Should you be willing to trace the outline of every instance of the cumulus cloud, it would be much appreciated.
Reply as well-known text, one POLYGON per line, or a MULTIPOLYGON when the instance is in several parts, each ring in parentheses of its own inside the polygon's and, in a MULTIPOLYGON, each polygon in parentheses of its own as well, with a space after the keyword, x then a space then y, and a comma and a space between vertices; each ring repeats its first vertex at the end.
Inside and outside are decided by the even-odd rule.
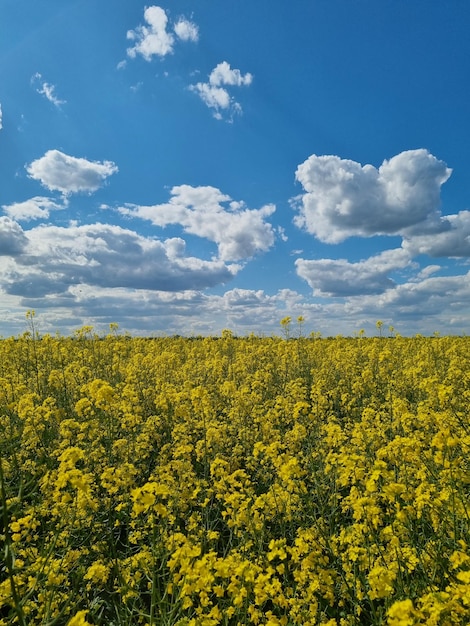
POLYGON ((295 263, 298 276, 305 280, 313 290, 314 295, 341 297, 363 294, 379 294, 395 286, 395 282, 389 277, 390 272, 403 268, 410 264, 409 254, 402 248, 386 250, 377 255, 358 262, 352 263, 344 259, 325 259, 313 260, 297 259, 295 263))
MULTIPOLYGON (((191 335, 220 333, 223 328, 230 328, 239 334, 279 332, 279 320, 290 312, 295 316, 303 314, 308 320, 310 313, 320 314, 319 307, 302 304, 301 295, 289 290, 281 290, 273 295, 260 290, 233 289, 219 295, 190 290, 175 292, 152 290, 97 287, 90 285, 71 285, 67 293, 33 297, 21 297, 22 309, 17 318, 21 320, 18 332, 24 327, 24 308, 34 308, 38 313, 37 321, 42 332, 56 332, 58 327, 64 332, 71 332, 85 323, 94 325, 97 330, 102 329, 107 332, 110 321, 117 321, 121 329, 137 334, 174 334, 191 335), (292 300, 296 302, 295 308, 291 307, 292 300), (48 313, 41 314, 43 307, 48 313)), ((5 294, 3 298, 18 301, 19 297, 9 296, 5 294)))
MULTIPOLYGON (((129 30, 127 34, 128 39, 136 42, 134 46, 128 48, 127 53, 129 57, 134 58, 139 54, 148 62, 155 56, 163 57, 173 52, 175 40, 175 37, 168 28, 168 17, 164 9, 158 6, 150 6, 145 9, 144 13, 144 17, 146 24, 140 25, 134 30, 129 30)), ((192 41, 194 42, 198 40, 198 27, 193 23, 181 16, 174 26, 173 31, 178 39, 185 41, 192 41)))
POLYGON ((141 236, 134 232, 117 226, 98 224, 64 227, 43 225, 24 232, 11 218, 1 217, 0 222, 0 254, 15 257, 15 263, 0 273, 0 285, 7 294, 34 297, 67 293, 70 286, 83 284, 105 288, 119 288, 176 291, 191 289, 204 289, 229 281, 237 270, 237 266, 228 266, 219 260, 208 261, 186 255, 185 242, 177 237, 161 241, 141 236))
POLYGON ((405 238, 403 242, 403 246, 411 255, 426 254, 432 257, 470 257, 470 211, 462 211, 456 214, 446 216, 441 219, 442 227, 438 233, 432 233, 416 234, 405 238))
MULTIPOLYGON (((372 335, 376 333, 375 322, 379 318, 402 334, 431 334, 435 331, 460 333, 467 330, 470 301, 470 273, 459 276, 426 276, 419 274, 410 281, 387 290, 380 294, 362 295, 358 294, 319 303, 294 291, 286 289, 273 293, 256 290, 235 288, 218 294, 192 289, 176 291, 127 287, 110 287, 99 284, 71 283, 66 291, 59 291, 51 279, 47 290, 41 274, 34 275, 32 266, 28 275, 28 267, 23 267, 22 283, 17 296, 2 291, 2 301, 9 310, 3 310, 3 333, 14 334, 24 330, 24 309, 36 308, 41 332, 57 332, 68 333, 85 324, 92 324, 99 331, 107 332, 109 322, 118 322, 121 328, 134 334, 215 334, 228 327, 240 334, 280 334, 280 319, 290 314, 294 320, 300 314, 306 319, 304 332, 320 331, 322 335, 355 334, 362 328, 372 335)), ((8 280, 15 281, 11 269, 12 260, 3 261, 0 257, 0 287, 8 280)))
POLYGON ((56 88, 55 86, 47 82, 43 81, 43 76, 39 73, 37 73, 32 76, 31 83, 35 88, 37 93, 44 96, 45 98, 55 106, 58 107, 63 104, 66 104, 66 101, 58 98, 55 92, 56 88))
POLYGON ((219 258, 224 261, 233 261, 250 258, 257 253, 266 251, 273 245, 275 237, 272 225, 264 220, 275 212, 275 205, 267 205, 259 209, 249 210, 243 202, 233 202, 229 196, 223 194, 219 189, 209 186, 193 187, 189 185, 174 186, 171 191, 172 197, 168 203, 152 206, 129 206, 120 209, 121 213, 151 221, 155 226, 164 227, 174 223, 180 225, 186 233, 207 239, 215 243, 218 247, 219 258))
POLYGON ((465 326, 468 326, 468 309, 470 305, 470 271, 463 275, 445 276, 433 276, 407 282, 396 286, 396 288, 385 292, 375 298, 367 297, 355 303, 363 310, 367 310, 372 313, 386 311, 396 319, 400 320, 406 324, 409 333, 415 320, 416 332, 429 332, 446 329, 448 333, 454 321, 465 319, 465 326), (431 320, 433 327, 429 328, 427 319, 431 320))
POLYGON ((14 257, 22 253, 26 247, 28 242, 26 235, 20 225, 8 217, 2 216, 0 219, 0 256, 12 256, 14 257))
POLYGON ((244 75, 237 69, 231 69, 230 64, 225 61, 216 66, 209 76, 209 83, 214 86, 227 85, 233 85, 237 86, 250 85, 252 82, 252 76, 249 72, 244 75))
POLYGON ((184 18, 180 18, 174 26, 174 31, 178 38, 185 41, 197 42, 199 37, 198 26, 184 18))
POLYGON ((251 73, 242 74, 239 69, 232 69, 229 63, 223 61, 214 68, 209 76, 208 82, 201 82, 190 86, 190 90, 196 93, 209 108, 213 110, 213 114, 216 119, 223 119, 223 113, 228 113, 231 115, 242 112, 241 106, 230 94, 226 87, 229 86, 247 86, 252 83, 253 77, 251 73))
POLYGON ((90 161, 84 158, 78 158, 65 154, 58 150, 48 150, 44 156, 34 161, 26 168, 30 177, 41 182, 43 186, 52 191, 59 191, 65 195, 81 192, 90 193, 96 191, 104 182, 106 178, 118 171, 118 167, 112 161, 90 161))
POLYGON ((67 206, 67 202, 59 203, 47 197, 37 196, 22 202, 14 203, 10 205, 3 205, 2 208, 6 214, 14 220, 25 221, 40 219, 47 219, 52 211, 63 209, 67 206))
POLYGON ((334 156, 311 156, 297 168, 296 177, 306 191, 297 200, 298 215, 294 219, 295 224, 326 243, 338 243, 351 236, 357 235, 366 237, 378 234, 411 234, 418 231, 438 232, 446 228, 441 219, 440 187, 451 176, 451 170, 441 161, 424 149, 403 152, 384 162, 379 168, 334 156))

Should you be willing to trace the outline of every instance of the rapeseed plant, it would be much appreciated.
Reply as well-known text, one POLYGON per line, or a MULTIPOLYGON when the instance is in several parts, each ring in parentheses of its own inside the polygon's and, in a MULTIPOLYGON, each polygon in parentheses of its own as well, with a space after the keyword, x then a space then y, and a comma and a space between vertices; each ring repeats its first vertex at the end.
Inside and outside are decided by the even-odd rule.
POLYGON ((290 316, 280 322, 285 338, 238 338, 226 330, 220 338, 132 338, 120 336, 115 324, 105 338, 84 326, 71 338, 40 336, 32 313, 27 334, 0 342, 0 420, 1 536, 5 557, 0 569, 0 625, 151 625, 232 626, 239 624, 295 626, 382 624, 390 626, 466 624, 470 622, 470 520, 468 500, 470 486, 468 402, 470 395, 470 339, 453 337, 307 339, 302 333, 303 319, 298 318, 298 337, 292 338, 290 316))

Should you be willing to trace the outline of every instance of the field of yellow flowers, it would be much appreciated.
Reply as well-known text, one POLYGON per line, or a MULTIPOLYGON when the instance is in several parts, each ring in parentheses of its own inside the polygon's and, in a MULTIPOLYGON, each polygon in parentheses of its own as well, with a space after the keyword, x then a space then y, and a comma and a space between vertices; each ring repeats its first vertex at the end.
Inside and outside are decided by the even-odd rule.
POLYGON ((445 625, 470 623, 470 339, 465 337, 285 338, 235 337, 227 330, 218 338, 130 338, 113 332, 100 338, 86 326, 69 339, 31 333, 0 341, 0 544, 0 625, 154 625, 177 626, 258 625, 445 625))

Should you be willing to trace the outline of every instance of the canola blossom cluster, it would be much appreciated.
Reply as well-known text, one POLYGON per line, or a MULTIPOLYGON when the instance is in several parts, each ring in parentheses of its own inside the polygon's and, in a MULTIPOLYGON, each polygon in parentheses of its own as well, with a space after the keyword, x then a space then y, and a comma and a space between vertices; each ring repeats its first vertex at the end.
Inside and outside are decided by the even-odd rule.
POLYGON ((89 326, 66 338, 26 334, 0 341, 0 540, 5 558, 0 562, 0 625, 68 625, 265 626, 446 625, 470 623, 470 339, 465 337, 285 338, 235 337, 227 330, 219 338, 132 338, 113 333, 98 337, 89 326))

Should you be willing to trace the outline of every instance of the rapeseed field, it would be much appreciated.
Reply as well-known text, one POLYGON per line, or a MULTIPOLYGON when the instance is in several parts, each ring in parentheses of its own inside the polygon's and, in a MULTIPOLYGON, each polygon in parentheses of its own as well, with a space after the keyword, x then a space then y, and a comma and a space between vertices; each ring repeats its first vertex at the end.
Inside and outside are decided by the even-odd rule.
POLYGON ((119 335, 114 325, 108 336, 99 337, 87 326, 68 338, 40 336, 34 331, 0 341, 0 540, 3 556, 0 568, 0 625, 127 625, 204 626, 266 625, 270 626, 445 625, 470 623, 470 339, 465 337, 286 338, 235 337, 227 330, 218 338, 131 338, 119 335))

